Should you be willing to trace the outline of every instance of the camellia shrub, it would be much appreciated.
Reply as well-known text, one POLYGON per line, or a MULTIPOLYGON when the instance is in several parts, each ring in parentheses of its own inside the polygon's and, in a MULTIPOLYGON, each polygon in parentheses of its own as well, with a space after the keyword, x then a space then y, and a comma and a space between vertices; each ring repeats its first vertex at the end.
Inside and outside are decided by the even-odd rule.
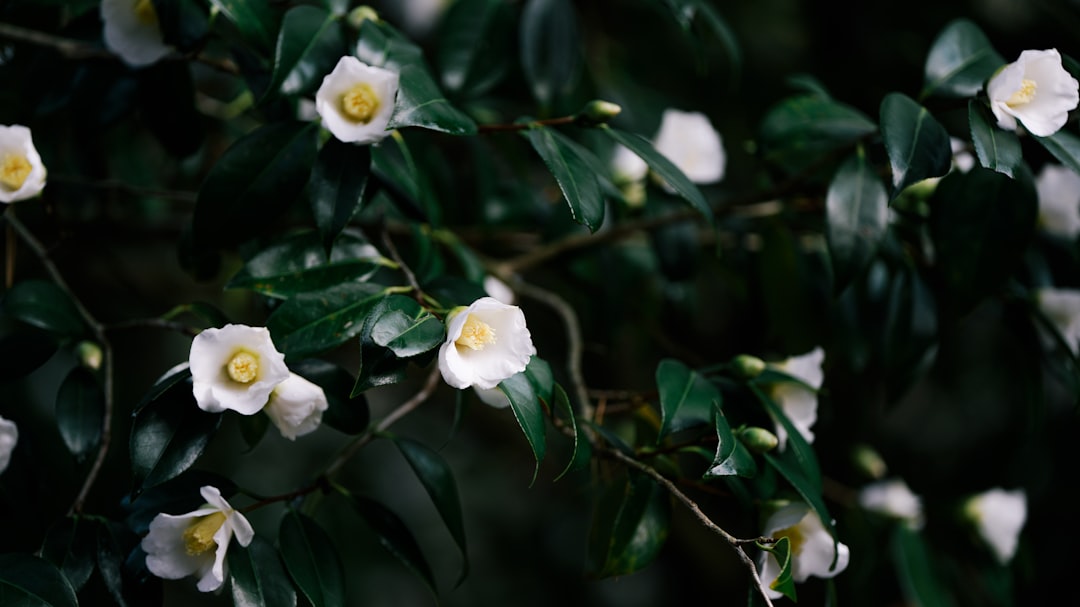
POLYGON ((1080 389, 1080 141, 1074 4, 987 3, 970 16, 936 5, 850 8, 806 15, 781 2, 502 0, 415 0, 364 5, 348 0, 12 0, 0 6, 0 193, 5 246, 0 328, 0 605, 550 605, 813 604, 961 606, 1066 602, 1075 541, 1077 405, 1080 389), (814 55, 814 34, 844 54, 814 55))

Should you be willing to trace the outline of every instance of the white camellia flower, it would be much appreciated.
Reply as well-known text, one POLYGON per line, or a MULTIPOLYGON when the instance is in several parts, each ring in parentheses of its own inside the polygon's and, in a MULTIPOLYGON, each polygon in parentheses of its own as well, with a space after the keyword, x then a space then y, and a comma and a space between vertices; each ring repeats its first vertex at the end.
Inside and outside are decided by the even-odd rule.
POLYGON ((47 172, 33 143, 30 129, 22 125, 0 126, 0 202, 9 203, 31 198, 40 194, 45 185, 47 172))
MULTIPOLYGON (((1075 355, 1080 355, 1080 290, 1069 289, 1043 288, 1036 292, 1037 303, 1041 311, 1056 328, 1075 355)), ((1049 346, 1054 342, 1047 334, 1046 339, 1049 346)))
POLYGON ((327 129, 340 141, 363 144, 377 143, 389 134, 386 129, 393 111, 399 82, 399 74, 393 71, 368 65, 351 56, 344 56, 339 61, 332 72, 326 76, 316 94, 316 109, 327 129))
POLYGON ((1017 130, 1017 119, 1033 135, 1045 137, 1053 134, 1062 128, 1067 120, 1069 111, 1075 109, 1080 101, 1080 85, 1062 66, 1061 56, 1056 49, 1043 50, 1026 50, 1021 53, 1018 60, 1005 66, 991 78, 986 87, 992 111, 998 121, 998 126, 1004 129, 1017 130))
POLYGON ((1026 493, 1021 489, 1007 491, 1001 488, 995 488, 969 498, 964 507, 964 513, 974 524, 980 536, 992 550, 999 563, 1006 564, 1012 559, 1018 546, 1020 532, 1026 522, 1027 506, 1026 493))
POLYGON ((284 361, 284 355, 277 351, 267 328, 229 324, 219 329, 206 329, 193 338, 189 358, 194 394, 199 407, 209 412, 219 412, 230 409, 244 415, 251 415, 260 411, 267 402, 273 389, 289 377, 289 371, 284 361))
POLYGON ((15 423, 0 416, 0 473, 3 473, 7 468, 10 462, 11 455, 18 441, 18 429, 15 423))
MULTIPOLYGON (((771 389, 771 396, 803 437, 807 443, 813 443, 814 435, 810 428, 816 423, 818 402, 816 391, 821 387, 824 377, 822 366, 824 355, 823 349, 819 347, 803 355, 791 358, 779 363, 770 364, 773 368, 782 371, 804 383, 785 382, 774 385, 771 389)), ((785 446, 788 434, 782 425, 776 422, 776 433, 781 451, 785 446)))
POLYGON ((720 181, 725 174, 726 156, 719 133, 715 130, 709 120, 704 114, 696 112, 685 112, 669 108, 663 114, 660 128, 654 140, 654 147, 684 173, 693 182, 699 184, 708 184, 720 181))
POLYGON ((272 391, 264 410, 284 437, 291 440, 314 431, 321 424, 323 412, 329 407, 323 388, 294 373, 290 373, 288 378, 276 386, 272 391))
POLYGON ((225 500, 218 489, 212 486, 203 486, 199 492, 207 504, 197 510, 181 515, 158 514, 150 524, 148 534, 141 542, 142 549, 147 553, 146 564, 151 573, 163 579, 179 579, 193 575, 200 577, 196 587, 203 592, 217 591, 223 584, 226 576, 225 559, 229 543, 234 536, 241 546, 248 546, 254 538, 254 531, 248 520, 225 500))
POLYGON ((866 510, 901 520, 914 529, 920 529, 924 523, 923 507, 921 498, 913 493, 901 478, 878 481, 866 486, 859 491, 858 498, 859 505, 866 510))
MULTIPOLYGON (((789 538, 792 563, 791 570, 793 582, 802 583, 810 577, 831 578, 843 571, 848 565, 850 556, 849 549, 844 543, 837 543, 834 553, 834 541, 815 512, 802 502, 794 502, 785 506, 769 517, 764 526, 763 536, 779 539, 783 537, 789 538), (830 568, 835 555, 837 564, 830 568)), ((778 578, 781 571, 780 564, 771 553, 765 552, 759 566, 761 579, 767 585, 766 589, 771 598, 781 598, 782 594, 772 589, 771 584, 778 578)))
POLYGON ((530 359, 536 352, 522 312, 519 307, 502 303, 492 297, 485 297, 475 301, 468 307, 451 313, 447 320, 447 338, 439 352, 439 368, 446 383, 458 389, 473 387, 483 390, 495 388, 500 382, 524 370, 530 359))
POLYGON ((171 52, 172 48, 164 43, 164 38, 152 0, 102 0, 100 12, 104 27, 104 41, 109 50, 115 53, 127 64, 133 67, 142 67, 156 62, 171 52))
POLYGON ((1075 240, 1080 233, 1080 175, 1065 166, 1054 164, 1047 164, 1042 169, 1036 179, 1035 185, 1037 190, 1039 206, 1039 225, 1045 232, 1064 239, 1075 240))

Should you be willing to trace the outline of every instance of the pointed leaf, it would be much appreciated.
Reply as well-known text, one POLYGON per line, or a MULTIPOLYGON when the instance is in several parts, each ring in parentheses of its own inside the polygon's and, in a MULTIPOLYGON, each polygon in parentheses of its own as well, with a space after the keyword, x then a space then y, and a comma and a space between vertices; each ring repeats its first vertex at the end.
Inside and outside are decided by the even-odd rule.
POLYGON ((345 605, 345 584, 343 567, 336 548, 327 533, 312 519, 295 511, 290 511, 283 517, 279 531, 279 542, 286 567, 294 582, 313 607, 340 607, 345 605))
POLYGON ((878 126, 858 110, 816 93, 792 97, 784 100, 768 111, 762 123, 760 137, 762 150, 766 160, 794 174, 816 165, 831 152, 844 148, 876 132, 878 126))
POLYGON ((97 521, 76 516, 62 519, 50 528, 41 549, 41 556, 59 568, 74 589, 80 590, 85 584, 94 570, 97 542, 97 521))
POLYGON ((366 283, 346 283, 321 291, 297 295, 277 308, 267 320, 267 325, 278 348, 289 357, 302 358, 332 349, 350 340, 359 334, 369 313, 378 301, 385 297, 385 287, 366 283))
POLYGON ((710 222, 714 220, 711 208, 697 186, 687 178, 685 174, 666 157, 655 149, 649 141, 637 134, 620 131, 603 124, 601 130, 618 143, 628 148, 638 156, 681 197, 710 222))
POLYGON ((103 429, 105 406, 103 390, 91 371, 81 366, 72 369, 59 387, 56 403, 56 418, 60 433, 68 450, 80 460, 95 449, 99 443, 103 429))
POLYGON ((530 359, 525 370, 525 375, 533 386, 538 398, 546 402, 551 402, 554 385, 554 377, 549 363, 538 356, 533 355, 530 359))
POLYGON ((370 335, 373 342, 392 351, 398 357, 405 358, 426 352, 440 345, 444 341, 445 329, 443 322, 419 305, 415 299, 399 295, 391 295, 386 299, 385 304, 380 310, 377 316, 373 314, 371 318, 372 325, 370 335))
POLYGON ((462 572, 459 578, 459 583, 467 576, 469 567, 465 530, 461 508, 461 502, 451 468, 439 454, 420 443, 409 439, 399 437, 393 440, 419 479, 435 505, 443 521, 462 554, 464 559, 462 572))
POLYGON ((110 521, 106 521, 97 526, 96 559, 98 570, 109 594, 118 607, 126 607, 134 600, 125 597, 131 592, 125 592, 124 573, 123 569, 126 555, 131 551, 131 546, 138 541, 134 534, 121 524, 110 521))
POLYGON ((461 0, 451 4, 442 20, 439 33, 437 54, 442 86, 448 91, 470 97, 482 95, 498 83, 511 70, 514 54, 509 47, 512 13, 511 7, 500 0, 461 0))
MULTIPOLYGON (((820 466, 812 448, 806 441, 802 434, 788 418, 781 408, 757 383, 751 384, 751 388, 770 417, 783 427, 788 435, 787 448, 803 475, 811 484, 815 488, 820 491, 822 484, 820 466)), ((764 382, 764 375, 757 380, 764 382)), ((795 379, 789 377, 788 381, 795 379)))
POLYGON ((757 471, 757 465, 753 457, 740 440, 735 436, 722 412, 717 406, 715 418, 718 443, 716 452, 711 465, 704 475, 706 478, 735 475, 747 477, 754 477, 757 471))
POLYGON ((1015 132, 1001 129, 996 126, 996 121, 991 119, 985 106, 976 100, 970 100, 969 105, 969 125, 972 139, 978 159, 983 167, 999 172, 1011 177, 1023 161, 1022 151, 1019 140, 1015 132))
POLYGON ((248 42, 258 51, 267 52, 273 48, 281 18, 281 14, 277 4, 263 0, 210 0, 237 28, 248 42))
POLYGON ((3 308, 8 315, 28 324, 51 332, 63 337, 76 337, 85 331, 83 321, 69 295, 53 282, 34 280, 20 281, 5 292, 3 298, 3 308))
POLYGON ((948 133, 928 111, 909 97, 899 93, 890 93, 883 99, 880 110, 881 130, 892 169, 894 190, 892 194, 893 198, 907 186, 927 178, 945 175, 950 170, 952 155, 948 133))
POLYGON ((387 128, 415 126, 456 135, 474 135, 477 131, 477 125, 469 116, 456 108, 444 97, 426 67, 414 64, 403 67, 400 73, 399 88, 394 112, 387 128))
POLYGON ((758 546, 771 553, 782 569, 776 579, 769 583, 769 588, 779 592, 786 596, 793 601, 797 601, 796 589, 792 575, 793 560, 792 559, 790 538, 786 537, 781 537, 777 542, 770 547, 758 546))
POLYGON ((419 576, 431 593, 435 594, 436 585, 430 567, 414 537, 402 520, 390 510, 377 501, 358 495, 351 495, 350 499, 353 506, 377 536, 379 543, 409 569, 419 576))
POLYGON ((573 430, 573 450, 570 460, 565 468, 554 480, 558 481, 571 471, 583 469, 591 459, 592 451, 592 445, 587 436, 583 436, 583 431, 575 415, 566 393, 559 384, 554 384, 552 403, 554 408, 570 420, 570 425, 573 430))
POLYGON ((837 535, 830 515, 823 499, 820 487, 807 479, 802 469, 788 461, 788 458, 778 456, 773 453, 764 453, 763 456, 768 464, 784 477, 815 512, 820 518, 826 531, 834 538, 834 546, 837 535))
POLYGON ((533 477, 534 482, 539 468, 539 464, 544 458, 546 451, 545 422, 544 413, 533 387, 523 371, 503 381, 497 386, 510 400, 512 410, 534 453, 536 464, 533 477))
POLYGON ((645 475, 636 475, 627 481, 610 487, 595 510, 589 541, 589 568, 592 575, 601 578, 629 574, 642 569, 654 561, 668 536, 671 511, 671 501, 666 491, 645 475))
POLYGON ((957 19, 944 28, 935 40, 928 54, 925 69, 925 82, 921 97, 936 95, 955 97, 972 97, 983 89, 983 84, 995 71, 1007 62, 995 51, 982 31, 971 20, 957 19))
POLYGON ((884 186, 861 150, 843 163, 830 184, 826 197, 827 237, 834 274, 835 291, 839 292, 866 267, 876 252, 879 244, 886 231, 888 215, 888 197, 884 186))
POLYGON ((227 559, 231 592, 235 607, 295 607, 297 603, 296 592, 288 580, 278 552, 270 542, 256 535, 250 545, 244 548, 237 542, 231 542, 228 549, 227 559))
POLYGON ((1059 161, 1076 172, 1080 173, 1080 137, 1063 129, 1048 137, 1032 137, 1037 141, 1059 161))
POLYGON ((326 250, 330 250, 335 240, 361 208, 371 166, 371 147, 343 143, 332 137, 320 150, 311 174, 310 194, 313 213, 326 250))
POLYGON ((542 107, 548 107, 555 101, 572 91, 582 70, 583 60, 578 22, 573 5, 569 0, 528 0, 521 14, 520 31, 522 68, 533 95, 542 107))
POLYGON ((589 153, 575 143, 549 128, 541 126, 535 126, 524 133, 555 178, 569 206, 574 220, 584 225, 594 232, 598 229, 603 221, 605 208, 596 176, 582 157, 582 153, 589 153))
POLYGON ((72 586, 57 568, 43 559, 23 553, 0 554, 0 604, 33 607, 77 607, 78 603, 72 586))
POLYGON ((328 407, 323 416, 323 423, 346 434, 358 434, 366 429, 370 420, 370 413, 367 401, 363 396, 355 397, 350 396, 355 381, 350 373, 334 364, 317 359, 311 358, 290 365, 290 370, 302 376, 323 388, 328 401, 328 407))
POLYGON ((938 575, 939 569, 935 568, 935 557, 919 533, 902 525, 896 525, 893 530, 891 549, 897 570, 897 576, 905 597, 911 604, 926 607, 952 607, 956 604, 951 593, 942 582, 938 575))
POLYGON ((334 66, 345 52, 345 42, 340 23, 329 11, 312 6, 302 5, 289 9, 284 15, 277 39, 272 75, 268 86, 263 95, 264 100, 275 97, 279 94, 289 95, 309 93, 334 66))
POLYGON ((657 439, 658 443, 671 432, 676 432, 697 425, 711 422, 716 409, 714 403, 721 402, 721 396, 718 390, 702 376, 678 361, 671 359, 664 359, 658 365, 655 376, 660 398, 661 422, 657 439))

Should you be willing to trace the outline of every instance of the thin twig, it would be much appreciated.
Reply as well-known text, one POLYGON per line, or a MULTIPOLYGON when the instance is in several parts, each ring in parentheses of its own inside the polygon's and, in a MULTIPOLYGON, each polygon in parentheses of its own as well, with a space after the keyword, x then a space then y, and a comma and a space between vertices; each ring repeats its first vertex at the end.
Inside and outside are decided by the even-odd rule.
POLYGON ((478 134, 487 134, 499 132, 516 132, 530 129, 537 125, 552 126, 572 124, 579 118, 575 115, 518 123, 494 124, 478 125, 478 134))
POLYGON ((422 304, 425 299, 425 295, 414 273, 400 255, 390 236, 388 231, 384 229, 382 232, 382 241, 393 261, 404 274, 409 285, 413 289, 415 298, 422 304))

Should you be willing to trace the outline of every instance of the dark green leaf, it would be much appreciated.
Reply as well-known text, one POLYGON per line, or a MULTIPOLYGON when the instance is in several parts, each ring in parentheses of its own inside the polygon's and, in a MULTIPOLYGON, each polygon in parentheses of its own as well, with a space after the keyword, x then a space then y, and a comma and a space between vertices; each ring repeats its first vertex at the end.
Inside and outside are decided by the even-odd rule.
POLYGON ((537 356, 531 356, 524 373, 532 385, 538 398, 546 402, 551 402, 554 383, 554 378, 549 363, 543 359, 537 356))
POLYGON ((445 327, 442 321, 420 306, 415 299, 400 295, 392 295, 386 298, 385 306, 381 308, 377 316, 373 315, 369 320, 372 324, 370 335, 373 342, 392 351, 398 357, 405 358, 426 352, 440 345, 445 338, 445 327))
POLYGON ((600 578, 630 574, 647 566, 655 559, 667 538, 671 512, 670 499, 666 491, 645 475, 638 475, 625 482, 617 483, 609 488, 601 498, 594 513, 589 542, 589 567, 591 575, 600 578))
POLYGON ((96 549, 96 559, 99 572, 108 592, 118 607, 127 607, 132 601, 126 598, 124 573, 123 568, 126 555, 131 551, 130 549, 138 540, 132 532, 121 524, 110 521, 104 521, 98 528, 98 533, 96 549))
POLYGON ((376 321, 388 308, 385 296, 374 304, 370 312, 364 320, 360 336, 360 369, 351 393, 353 397, 359 395, 372 387, 397 383, 404 380, 408 361, 397 356, 389 349, 375 343, 372 337, 372 331, 376 321))
POLYGON ((285 13, 277 39, 272 76, 268 87, 264 94, 264 100, 279 94, 290 95, 309 93, 334 66, 345 52, 345 42, 340 23, 330 12, 313 6, 301 5, 290 9, 285 13))
POLYGON ((763 548, 772 554, 780 566, 781 570, 777 578, 769 583, 769 588, 782 593, 793 601, 797 601, 796 589, 792 575, 791 540, 787 537, 781 537, 775 544, 770 547, 763 548))
POLYGON ((1080 173, 1080 137, 1063 129, 1048 137, 1032 137, 1037 141, 1057 159, 1075 172, 1080 173))
POLYGON ((702 376, 678 361, 671 359, 664 359, 658 365, 655 376, 660 398, 661 422, 657 438, 658 443, 671 432, 675 432, 697 425, 711 422, 716 409, 714 403, 721 403, 721 396, 718 390, 702 376))
POLYGON ((820 518, 825 529, 835 539, 837 535, 822 495, 820 485, 815 484, 808 480, 800 468, 790 463, 787 458, 778 456, 773 453, 764 453, 763 457, 776 471, 780 473, 803 498, 820 518))
POLYGON ((56 336, 52 333, 13 318, 4 311, 0 311, 0 379, 5 381, 20 378, 35 370, 51 358, 57 350, 56 336))
POLYGON ((77 592, 87 581, 94 570, 97 542, 97 521, 75 516, 62 519, 50 528, 45 538, 41 551, 41 556, 59 568, 77 592))
POLYGON ((18 282, 4 294, 3 301, 4 311, 10 316, 28 324, 54 333, 61 337, 75 337, 85 332, 82 318, 68 294, 54 283, 36 280, 18 282))
POLYGON ((591 459, 592 451, 592 444, 579 423, 575 415, 566 393, 559 384, 554 384, 552 404, 554 408, 570 420, 570 426, 573 430, 573 450, 570 460, 562 472, 556 477, 556 481, 561 479, 570 471, 583 469, 591 459))
POLYGON ((207 10, 196 0, 152 0, 162 33, 163 41, 166 45, 174 47, 182 53, 197 51, 200 44, 204 44, 208 29, 207 10))
POLYGON ((783 411, 760 386, 752 383, 751 388, 768 414, 788 432, 785 457, 790 456, 796 463, 801 474, 809 483, 812 488, 820 492, 822 485, 820 466, 812 448, 803 437, 801 432, 796 428, 783 411))
POLYGON ((43 559, 23 553, 0 554, 0 604, 13 606, 40 607, 77 607, 78 603, 72 586, 57 568, 43 559))
POLYGON ((522 12, 520 24, 521 57, 524 74, 534 96, 542 107, 548 107, 556 100, 566 95, 572 91, 582 70, 583 59, 577 19, 574 8, 569 0, 528 0, 522 12))
POLYGON ((399 88, 394 112, 387 128, 415 126, 456 135, 474 135, 477 131, 477 125, 470 117, 453 106, 442 94, 426 67, 419 65, 405 65, 400 72, 399 88))
POLYGON ((569 206, 574 220, 584 225, 594 232, 600 227, 604 217, 605 207, 596 176, 581 155, 590 153, 577 144, 549 128, 538 125, 528 129, 525 133, 533 147, 540 156, 556 180, 569 206))
POLYGON ((438 58, 442 84, 447 91, 474 97, 485 93, 498 83, 512 67, 513 52, 508 48, 509 37, 508 33, 512 11, 510 5, 500 0, 461 0, 451 4, 441 22, 438 44, 438 58))
POLYGON ((374 66, 387 68, 400 72, 406 65, 422 65, 424 60, 422 50, 406 37, 384 22, 376 22, 372 20, 365 20, 361 25, 355 56, 363 62, 374 66))
POLYGON ((263 438, 269 427, 270 418, 266 415, 242 415, 237 421, 241 435, 249 450, 254 449, 263 438))
POLYGON ((861 150, 843 163, 830 184, 826 197, 827 237, 833 269, 835 289, 838 293, 869 264, 875 253, 887 227, 888 211, 888 197, 884 186, 861 150))
POLYGON ((317 359, 308 359, 290 365, 290 370, 302 376, 323 388, 329 406, 323 417, 323 423, 346 434, 358 434, 366 429, 370 420, 370 414, 367 400, 363 396, 349 397, 355 380, 348 372, 336 365, 317 359))
POLYGON ((322 236, 325 249, 330 251, 335 240, 360 209, 371 168, 371 146, 359 146, 341 142, 332 137, 324 145, 319 153, 311 174, 310 192, 312 208, 316 223, 322 236))
POLYGON ((296 592, 288 580, 278 552, 270 542, 257 535, 248 547, 241 547, 238 542, 231 542, 228 549, 227 560, 233 604, 237 607, 294 607, 297 603, 296 592))
POLYGON ((718 443, 716 453, 709 468, 705 474, 705 478, 736 475, 747 477, 753 477, 757 471, 757 465, 753 457, 740 440, 736 438, 722 412, 717 406, 715 418, 718 443))
POLYGON ((844 148, 877 131, 877 126, 861 112, 848 106, 818 95, 801 95, 786 99, 770 110, 765 117, 761 126, 760 140, 765 160, 780 166, 790 173, 796 173, 821 163, 823 157, 836 150, 844 148))
POLYGON ((84 367, 79 366, 72 369, 59 387, 56 403, 56 415, 59 431, 69 451, 80 460, 96 448, 100 441, 105 411, 104 393, 93 373, 84 367))
POLYGON ((987 108, 981 103, 972 99, 969 103, 969 123, 972 139, 978 159, 983 167, 1002 173, 1010 177, 1014 176, 1014 172, 1023 160, 1022 152, 1019 140, 1015 132, 1001 129, 996 126, 996 121, 989 117, 987 108))
POLYGON ((388 140, 372 149, 372 183, 367 187, 370 191, 375 184, 390 197, 401 211, 410 218, 418 222, 430 223, 429 215, 434 207, 432 202, 433 198, 426 176, 419 170, 403 138, 392 136, 393 146, 388 140))
POLYGON ((174 61, 160 61, 137 72, 138 94, 141 120, 170 154, 181 158, 189 156, 198 151, 203 142, 205 131, 205 117, 195 108, 195 87, 190 67, 186 62, 174 61))
POLYGON ((951 594, 941 581, 935 568, 935 558, 919 533, 902 525, 895 525, 893 532, 891 546, 894 561, 897 568, 897 576, 905 597, 911 604, 923 607, 951 607, 956 604, 951 594))
POLYGON ((160 377, 154 383, 140 402, 135 406, 134 411, 136 413, 145 405, 157 399, 164 394, 172 389, 178 383, 187 381, 191 376, 190 368, 188 363, 184 362, 170 369, 160 377))
POLYGON ((880 113, 882 135, 891 164, 894 188, 892 198, 906 187, 923 179, 945 175, 951 168, 952 153, 948 134, 940 124, 927 110, 910 98, 900 93, 889 93, 882 102, 880 113))
POLYGON ((1006 62, 993 48, 983 32, 973 23, 965 19, 959 19, 950 23, 936 38, 929 52, 925 68, 925 82, 921 97, 936 95, 955 97, 970 97, 978 93, 987 79, 1006 62))
POLYGON ((354 507, 376 535, 380 544, 407 567, 421 578, 434 595, 436 586, 430 567, 414 537, 402 520, 390 510, 378 502, 360 495, 351 495, 350 499, 354 507))
POLYGON ((284 303, 268 318, 267 325, 278 348, 289 357, 302 358, 329 350, 346 342, 359 334, 368 315, 376 303, 384 297, 385 287, 366 283, 346 283, 322 291, 297 295, 284 303))
POLYGON ((523 371, 503 381, 497 386, 510 400, 512 410, 530 445, 534 454, 536 462, 533 478, 534 482, 541 462, 545 458, 546 446, 544 412, 537 397, 535 390, 523 371))
POLYGON ((244 37, 257 51, 268 52, 273 48, 281 17, 279 4, 262 0, 210 0, 236 27, 244 37))
POLYGON ((345 605, 345 587, 343 567, 336 548, 327 533, 312 519, 295 511, 290 511, 283 517, 279 531, 279 542, 286 567, 294 582, 313 607, 333 607, 345 605))

